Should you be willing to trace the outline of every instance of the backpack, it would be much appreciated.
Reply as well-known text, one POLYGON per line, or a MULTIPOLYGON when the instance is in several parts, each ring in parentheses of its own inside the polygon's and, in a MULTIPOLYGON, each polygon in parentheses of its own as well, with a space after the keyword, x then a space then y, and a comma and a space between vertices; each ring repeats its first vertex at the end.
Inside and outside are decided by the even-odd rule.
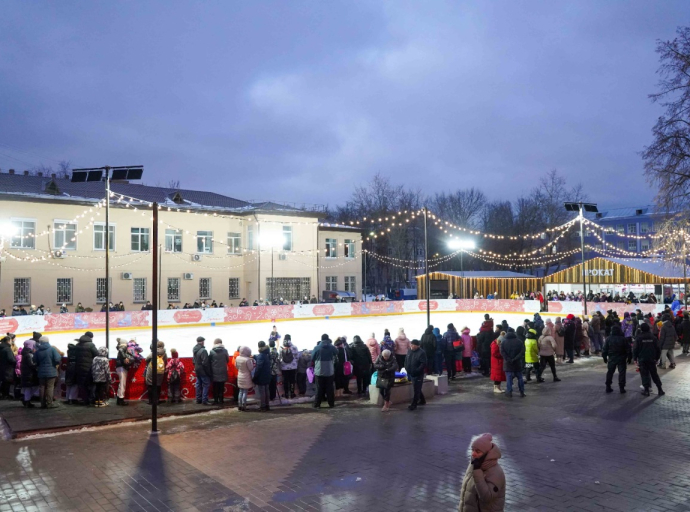
POLYGON ((287 352, 283 351, 282 354, 282 360, 284 364, 291 364, 294 360, 294 355, 291 349, 291 348, 288 347, 288 351, 287 352))
POLYGON ((164 374, 165 370, 165 365, 164 360, 162 356, 157 356, 157 360, 156 373, 159 374, 164 374))
POLYGON ((177 366, 173 366, 170 371, 168 380, 169 384, 179 383, 180 379, 180 374, 178 370, 177 366))

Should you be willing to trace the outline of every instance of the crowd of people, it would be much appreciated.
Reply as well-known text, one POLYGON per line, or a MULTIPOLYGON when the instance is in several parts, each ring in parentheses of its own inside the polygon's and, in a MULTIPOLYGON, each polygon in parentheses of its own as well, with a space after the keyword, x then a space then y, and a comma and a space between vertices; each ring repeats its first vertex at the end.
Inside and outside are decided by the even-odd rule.
MULTIPOLYGON (((410 339, 401 327, 394 339, 386 328, 379 342, 374 332, 365 340, 356 335, 349 344, 347 336, 336 337, 334 342, 326 333, 313 349, 298 349, 289 334, 281 336, 274 325, 266 341, 258 342, 255 354, 249 346, 240 346, 231 354, 218 338, 208 350, 203 337, 199 337, 193 351, 197 404, 223 404, 228 382, 237 383, 232 390, 240 411, 247 411, 249 390, 255 389, 261 411, 269 411, 271 401, 307 396, 308 382, 314 386, 314 407, 335 406, 335 398, 355 394, 367 398, 373 374, 384 403, 383 412, 391 409, 391 391, 403 368, 414 389, 410 410, 427 403, 421 389, 425 375, 447 375, 452 382, 462 372, 468 375, 477 367, 481 375, 493 381, 493 391, 512 397, 514 379, 521 397, 525 396, 525 382, 543 383, 547 366, 554 382, 558 382, 557 365, 574 363, 575 359, 601 356, 607 365, 606 392, 612 392, 613 376, 617 370, 620 393, 625 393, 627 366, 635 362, 641 374, 644 394, 648 397, 653 381, 660 395, 664 394, 657 369, 675 369, 674 346, 680 341, 683 355, 690 353, 690 320, 687 312, 674 315, 669 307, 655 317, 637 310, 620 317, 614 310, 581 317, 569 316, 543 319, 538 312, 513 329, 506 320, 496 324, 487 313, 474 337, 469 326, 458 330, 451 322, 442 335, 439 328, 430 325, 419 339, 410 339), (356 393, 349 388, 352 379, 356 393)), ((48 337, 36 332, 18 348, 14 334, 8 334, 0 340, 0 398, 16 396, 27 407, 33 407, 32 397, 39 395, 42 408, 57 407, 52 398, 60 393, 58 381, 63 353, 51 345, 48 337)), ((129 372, 144 364, 150 404, 165 381, 170 403, 181 403, 181 389, 188 376, 176 350, 166 351, 164 342, 158 340, 155 353, 144 358, 135 342, 118 338, 115 370, 118 376, 116 405, 127 405, 125 398, 129 372)), ((87 332, 68 346, 65 374, 66 403, 106 407, 112 382, 107 348, 94 346, 93 333, 87 332)))

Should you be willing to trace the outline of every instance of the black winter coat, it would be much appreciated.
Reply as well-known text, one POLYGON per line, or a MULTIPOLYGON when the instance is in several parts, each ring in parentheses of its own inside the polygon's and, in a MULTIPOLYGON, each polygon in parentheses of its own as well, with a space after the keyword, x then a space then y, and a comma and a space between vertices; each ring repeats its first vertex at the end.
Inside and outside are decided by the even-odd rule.
POLYGON ((253 379, 253 384, 260 386, 269 385, 272 379, 270 347, 263 347, 255 357, 256 363, 256 367, 253 379))
POLYGON ((10 343, 6 341, 0 342, 0 381, 9 382, 14 382, 15 376, 15 371, 16 359, 12 350, 10 343))
POLYGON ((212 370, 208 353, 205 347, 200 344, 196 344, 193 349, 193 357, 194 367, 197 377, 205 377, 212 378, 212 370))
POLYGON ((690 319, 686 318, 685 317, 681 323, 681 329, 682 343, 685 344, 690 344, 690 319))
POLYGON ((211 363, 212 375, 212 382, 227 382, 228 378, 228 368, 229 354, 223 345, 216 345, 210 350, 209 357, 211 363))
POLYGON ((656 362, 660 358, 661 352, 658 341, 655 338, 650 332, 641 332, 636 337, 634 343, 633 355, 634 359, 641 362, 646 361, 656 362))
POLYGON ((677 340, 678 336, 674 327, 671 321, 667 320, 662 323, 659 335, 660 345, 660 349, 664 350, 673 349, 677 340))
POLYGON ((351 344, 351 355, 354 368, 355 374, 359 375, 363 375, 369 372, 371 368, 371 354, 368 348, 363 341, 359 340, 351 344))
MULTIPOLYGON (((478 353, 483 356, 490 355, 490 347, 492 342, 495 338, 494 337, 494 332, 489 330, 480 330, 476 337, 478 353)), ((500 333, 495 336, 497 338, 500 333)))
POLYGON ((75 344, 70 343, 68 346, 67 355, 67 363, 65 377, 65 384, 68 386, 77 384, 76 379, 76 366, 77 350, 75 344))
POLYGON ((86 336, 81 336, 75 348, 75 354, 76 358, 75 365, 75 382, 80 385, 90 384, 92 363, 94 358, 98 355, 98 351, 91 338, 86 336))
POLYGON ((604 362, 610 362, 617 365, 623 362, 631 363, 632 358, 632 349, 630 343, 627 342, 625 337, 621 335, 617 335, 611 334, 605 341, 602 351, 602 355, 604 362))
POLYGON ((405 368, 409 377, 414 378, 424 377, 424 370, 427 364, 427 360, 426 353, 421 348, 416 350, 409 349, 405 359, 405 368))
MULTIPOLYGON (((398 369, 397 361, 392 354, 387 361, 380 354, 374 364, 374 369, 378 372, 377 379, 387 379, 389 385, 385 387, 389 389, 393 386, 395 378, 395 373, 398 369)), ((377 380, 377 387, 383 387, 378 385, 381 381, 377 380)))
POLYGON ((425 352, 427 356, 427 361, 433 361, 436 351, 436 338, 431 329, 428 329, 423 335, 420 342, 421 347, 425 352))
POLYGON ((503 370, 506 372, 521 372, 525 353, 525 343, 519 339, 515 333, 509 332, 506 335, 503 341, 500 345, 500 352, 503 359, 503 370))
POLYGON ((22 357, 20 368, 21 376, 21 384, 22 388, 28 388, 36 386, 39 384, 37 370, 37 365, 35 361, 33 351, 25 347, 23 348, 21 353, 22 357))
POLYGON ((576 332, 576 326, 574 321, 568 321, 563 323, 564 335, 564 348, 572 350, 575 346, 576 332))

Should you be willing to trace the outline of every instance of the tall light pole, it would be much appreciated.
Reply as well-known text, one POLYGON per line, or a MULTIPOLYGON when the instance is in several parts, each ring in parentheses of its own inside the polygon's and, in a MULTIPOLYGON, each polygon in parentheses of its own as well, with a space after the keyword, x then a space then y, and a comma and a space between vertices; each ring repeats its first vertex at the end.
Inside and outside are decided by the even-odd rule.
POLYGON ((461 282, 461 297, 459 298, 464 298, 464 274, 463 259, 463 255, 466 250, 471 250, 476 248, 476 244, 474 240, 468 239, 452 239, 448 241, 448 247, 460 251, 461 282))
POLYGON ((582 272, 583 277, 582 281, 583 287, 583 293, 584 315, 588 315, 587 306, 587 287, 588 275, 585 269, 584 237, 584 231, 583 227, 584 223, 584 211, 594 213, 598 212, 597 205, 592 203, 574 202, 566 202, 564 204, 566 211, 578 211, 579 213, 578 217, 580 224, 580 236, 582 272))
POLYGON ((430 317, 430 279, 429 274, 428 255, 429 251, 428 242, 428 209, 425 207, 423 207, 424 221, 424 234, 425 256, 425 286, 426 300, 427 322, 427 326, 431 326, 430 317))
POLYGON ((109 228, 109 208, 111 192, 110 187, 110 180, 140 180, 143 174, 143 166, 127 166, 113 167, 106 166, 98 168, 88 168, 74 169, 72 172, 71 182, 77 183, 105 181, 105 209, 106 207, 105 218, 104 246, 105 248, 105 293, 106 315, 106 348, 109 349, 110 319, 110 275, 109 254, 110 250, 109 237, 110 233, 109 228))

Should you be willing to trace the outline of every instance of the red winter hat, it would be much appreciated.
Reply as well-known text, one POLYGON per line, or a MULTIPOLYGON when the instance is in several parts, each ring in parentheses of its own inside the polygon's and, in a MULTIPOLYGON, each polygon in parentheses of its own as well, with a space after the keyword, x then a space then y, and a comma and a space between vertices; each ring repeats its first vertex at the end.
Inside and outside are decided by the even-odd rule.
POLYGON ((575 318, 573 314, 568 314, 566 318, 572 320, 575 318))

